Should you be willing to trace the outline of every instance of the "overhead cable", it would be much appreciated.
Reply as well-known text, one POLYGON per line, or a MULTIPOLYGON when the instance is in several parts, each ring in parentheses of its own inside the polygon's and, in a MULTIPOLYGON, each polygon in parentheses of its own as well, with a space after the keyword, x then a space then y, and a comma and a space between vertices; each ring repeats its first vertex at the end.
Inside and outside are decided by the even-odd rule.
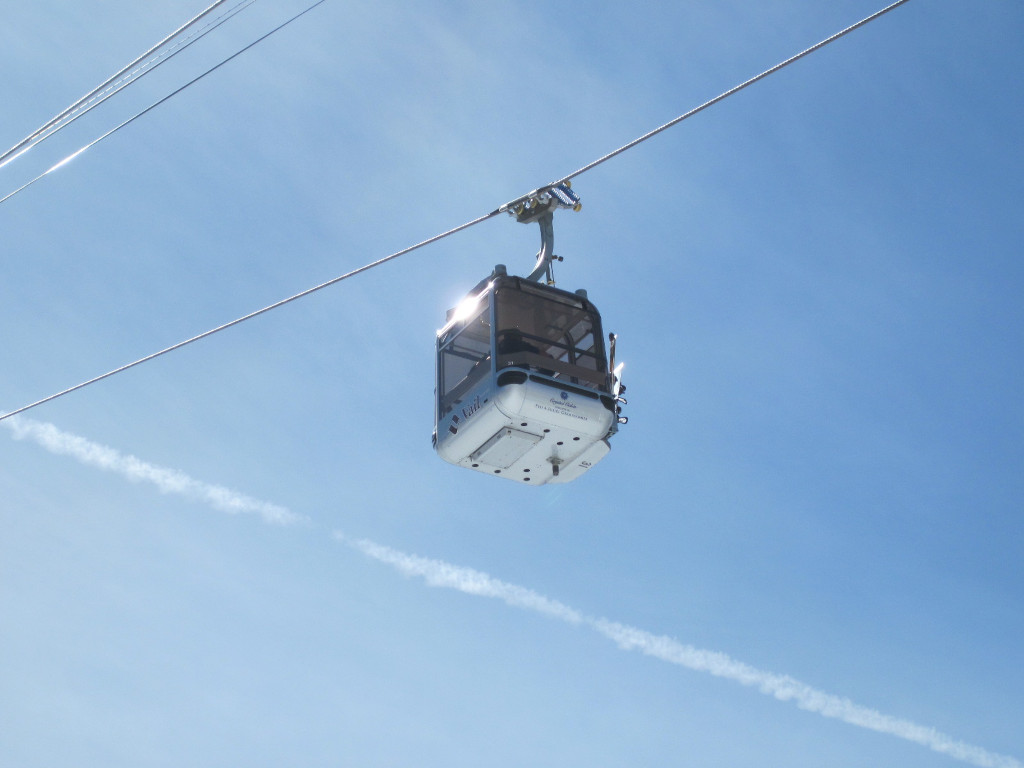
POLYGON ((105 86, 99 87, 60 115, 32 134, 2 156, 7 159, 0 160, 0 169, 65 128, 118 93, 185 50, 247 7, 256 0, 243 0, 243 1, 190 35, 178 41, 155 56, 146 60, 135 69, 112 81, 108 80, 105 86))
POLYGON ((138 112, 66 157, 45 171, 1 198, 0 205, 51 173, 62 167, 89 149, 151 111, 234 59, 320 5, 327 0, 318 0, 311 5, 247 45, 237 51, 178 88, 138 112))
POLYGON ((713 98, 636 139, 586 165, 574 172, 552 183, 552 187, 581 175, 599 165, 689 118, 709 107, 735 94, 749 86, 773 74, 804 57, 826 46, 853 31, 867 24, 903 4, 909 0, 896 0, 895 2, 795 55, 713 98))
POLYGON ((296 294, 241 317, 115 369, 13 411, 0 415, 1 421, 139 365, 176 350, 304 297, 378 266, 475 225, 498 214, 496 210, 413 245, 296 294))
MULTIPOLYGON (((98 376, 7 413, 0 415, 0 421, 21 413, 193 343, 362 273, 494 217, 561 183, 570 180, 637 145, 657 134, 758 81, 868 23, 907 1, 898 0, 887 7, 718 96, 711 100, 583 167, 560 180, 507 203, 488 213, 406 248, 229 322, 98 376)), ((304 14, 326 0, 320 0, 302 13, 304 14)), ((145 110, 151 109, 162 102, 158 102, 145 110)))
MULTIPOLYGON (((156 66, 153 62, 163 58, 171 58, 165 54, 152 58, 154 54, 184 32, 211 14, 228 0, 217 0, 211 5, 139 56, 12 147, 0 155, 0 167, 4 166, 58 130, 103 101, 122 87, 156 66)), ((184 46, 177 44, 175 53, 203 36, 228 18, 256 0, 245 0, 221 17, 205 26, 200 34, 190 36, 184 46)))
POLYGON ((511 209, 548 190, 573 179, 636 146, 761 80, 771 75, 876 19, 908 1, 909 0, 897 0, 891 4, 850 26, 730 89, 677 117, 561 178, 502 205, 498 210, 503 212, 511 209))

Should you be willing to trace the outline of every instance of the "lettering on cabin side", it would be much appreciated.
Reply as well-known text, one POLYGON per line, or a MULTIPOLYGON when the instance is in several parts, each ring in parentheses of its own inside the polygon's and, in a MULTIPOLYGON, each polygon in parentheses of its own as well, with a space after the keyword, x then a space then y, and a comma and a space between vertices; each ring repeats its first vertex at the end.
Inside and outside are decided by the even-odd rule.
POLYGON ((467 419, 480 409, 481 405, 480 395, 478 395, 471 403, 462 408, 463 417, 467 419))

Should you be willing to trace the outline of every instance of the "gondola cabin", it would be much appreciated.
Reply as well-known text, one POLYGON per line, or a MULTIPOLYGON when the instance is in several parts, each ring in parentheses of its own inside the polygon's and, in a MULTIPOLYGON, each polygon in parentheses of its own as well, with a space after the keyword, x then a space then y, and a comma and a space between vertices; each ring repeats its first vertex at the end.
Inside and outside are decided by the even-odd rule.
POLYGON ((609 368, 600 315, 582 291, 572 293, 536 281, 509 275, 501 264, 455 309, 449 311, 446 325, 437 333, 437 368, 434 446, 441 458, 453 464, 525 484, 566 483, 580 476, 609 453, 609 437, 616 432, 619 423, 615 379, 609 368))

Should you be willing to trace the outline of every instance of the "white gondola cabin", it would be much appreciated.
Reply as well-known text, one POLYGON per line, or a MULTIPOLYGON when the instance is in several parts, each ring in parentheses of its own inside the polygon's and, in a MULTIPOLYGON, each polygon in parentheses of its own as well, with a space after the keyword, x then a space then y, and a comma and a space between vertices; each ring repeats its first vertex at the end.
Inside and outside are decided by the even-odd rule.
POLYGON ((450 315, 437 337, 437 389, 434 445, 439 455, 449 463, 532 485, 568 482, 580 476, 606 455, 619 422, 615 376, 610 372, 599 313, 582 292, 572 293, 521 277, 509 276, 500 264, 450 315))
POLYGON ((627 419, 621 415, 621 365, 615 367, 615 335, 609 335, 610 349, 605 348, 600 315, 583 290, 572 293, 555 288, 552 272, 553 252, 553 212, 559 208, 581 209, 579 198, 565 181, 536 191, 497 210, 513 214, 520 223, 540 223, 541 247, 534 270, 527 278, 510 276, 501 264, 452 311, 437 336, 435 423, 433 441, 437 454, 452 464, 531 485, 568 482, 582 475, 610 451, 609 439, 627 419))

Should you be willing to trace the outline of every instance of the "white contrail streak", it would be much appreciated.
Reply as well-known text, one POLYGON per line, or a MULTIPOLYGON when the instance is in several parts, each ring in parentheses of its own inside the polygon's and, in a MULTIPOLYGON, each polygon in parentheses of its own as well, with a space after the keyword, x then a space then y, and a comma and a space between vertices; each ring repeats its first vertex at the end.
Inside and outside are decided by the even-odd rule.
POLYGON ((406 575, 422 577, 430 586, 445 587, 475 595, 500 599, 510 605, 536 611, 577 625, 585 620, 582 614, 556 601, 551 600, 523 587, 502 582, 484 573, 467 568, 455 566, 439 560, 428 559, 405 554, 367 540, 351 540, 336 530, 335 538, 361 551, 370 557, 393 566, 406 575))
MULTIPOLYGON (((802 709, 877 732, 889 734, 980 768, 1024 768, 1024 762, 960 741, 929 727, 881 713, 838 696, 821 691, 788 676, 760 670, 719 652, 695 648, 672 639, 605 619, 589 617, 566 605, 521 586, 502 581, 483 572, 437 560, 410 555, 365 539, 353 539, 336 530, 334 538, 374 559, 394 567, 403 574, 422 578, 429 585, 502 600, 506 604, 540 613, 574 625, 587 626, 625 650, 636 650, 662 661, 736 682, 782 701, 792 702, 802 709)), ((156 466, 61 430, 51 424, 13 416, 3 422, 18 440, 29 439, 55 454, 70 456, 84 464, 117 473, 130 480, 150 482, 164 493, 172 493, 195 499, 227 513, 258 513, 267 523, 286 524, 308 519, 280 506, 258 500, 223 487, 197 481, 178 471, 156 466)))
POLYGON ((588 625, 626 650, 638 650, 645 654, 664 661, 731 680, 759 690, 782 701, 793 701, 799 708, 854 725, 901 738, 962 761, 984 768, 1021 768, 1023 764, 1013 757, 996 754, 982 748, 961 742, 932 728, 890 716, 854 703, 847 699, 820 691, 791 677, 759 670, 719 652, 704 650, 685 645, 671 638, 654 634, 603 619, 587 619, 588 625))
POLYGON ((782 701, 791 701, 802 709, 860 727, 895 736, 980 768, 1024 768, 1024 764, 1014 757, 1002 755, 954 739, 932 728, 890 716, 857 704, 845 698, 823 692, 790 677, 757 669, 721 653, 692 647, 665 636, 660 636, 601 618, 591 618, 570 607, 523 587, 498 580, 482 572, 441 561, 410 555, 364 539, 351 539, 339 531, 333 536, 341 542, 395 568, 406 575, 422 577, 429 586, 447 587, 470 594, 501 599, 508 604, 542 613, 570 623, 587 625, 625 650, 636 650, 660 660, 696 671, 704 672, 751 687, 782 701))
POLYGON ((90 441, 82 437, 62 431, 52 424, 35 421, 21 417, 14 417, 1 422, 11 430, 15 439, 29 439, 55 454, 69 456, 86 465, 117 473, 132 481, 153 483, 162 493, 176 494, 205 503, 218 510, 233 514, 242 513, 257 513, 268 523, 283 525, 307 519, 280 506, 252 498, 227 488, 198 481, 179 471, 150 464, 130 455, 123 454, 114 449, 90 441))

